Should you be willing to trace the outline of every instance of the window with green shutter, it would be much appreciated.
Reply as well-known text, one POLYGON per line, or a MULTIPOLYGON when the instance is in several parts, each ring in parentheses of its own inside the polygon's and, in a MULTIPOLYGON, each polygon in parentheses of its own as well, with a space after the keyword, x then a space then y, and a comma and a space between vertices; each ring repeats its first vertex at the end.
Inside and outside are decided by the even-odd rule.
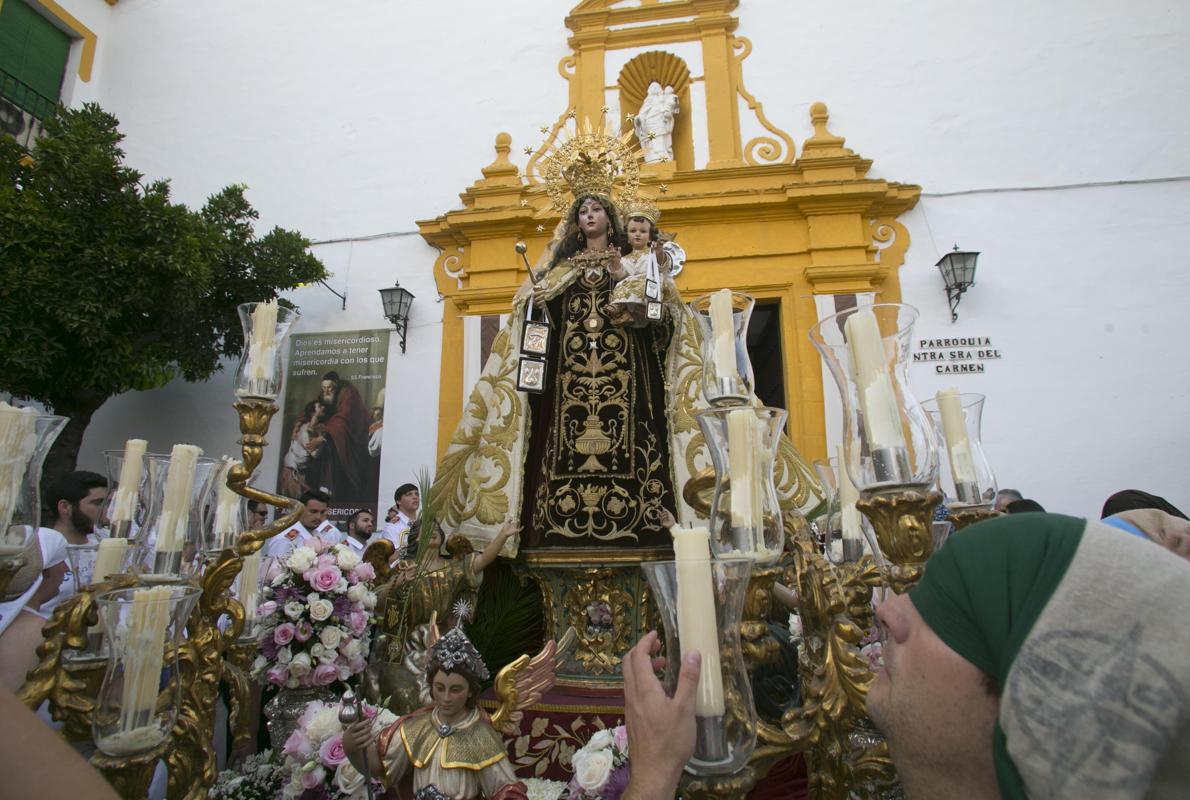
POLYGON ((24 0, 0 0, 0 97, 40 120, 51 113, 58 101, 71 43, 70 37, 37 12, 24 0))

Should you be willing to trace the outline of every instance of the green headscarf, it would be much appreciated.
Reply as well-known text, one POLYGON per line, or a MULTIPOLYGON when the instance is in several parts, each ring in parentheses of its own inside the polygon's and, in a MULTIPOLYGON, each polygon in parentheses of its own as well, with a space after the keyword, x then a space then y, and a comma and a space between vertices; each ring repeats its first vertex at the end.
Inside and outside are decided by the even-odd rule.
MULTIPOLYGON (((1001 517, 976 524, 952 536, 941 550, 932 556, 919 583, 909 591, 910 599, 929 627, 954 651, 994 679, 998 687, 1003 686, 1014 659, 1065 574, 1079 546, 1086 524, 1085 520, 1054 514, 1031 513, 1001 517)), ((1001 792, 1005 798, 1026 798, 1023 783, 1007 752, 1004 733, 997 722, 992 748, 1001 792)))

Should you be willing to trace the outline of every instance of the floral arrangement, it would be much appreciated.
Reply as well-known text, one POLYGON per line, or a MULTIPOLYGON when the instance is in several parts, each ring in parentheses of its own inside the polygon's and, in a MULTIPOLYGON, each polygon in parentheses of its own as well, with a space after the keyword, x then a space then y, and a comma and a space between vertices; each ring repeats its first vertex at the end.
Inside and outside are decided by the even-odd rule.
POLYGON ((868 662, 870 669, 874 672, 878 671, 883 665, 883 641, 878 627, 875 626, 866 632, 859 645, 860 653, 868 662))
POLYGON ((567 789, 567 783, 537 778, 522 778, 521 780, 526 786, 528 800, 558 800, 567 789))
POLYGON ((208 800, 274 800, 280 791, 287 774, 282 765, 274 760, 272 750, 265 750, 260 753, 247 758, 241 769, 220 772, 208 793, 208 800))
MULTIPOLYGON (((364 776, 355 769, 347 759, 343 744, 344 726, 338 721, 342 703, 326 703, 315 701, 308 704, 283 749, 285 760, 283 766, 288 778, 281 790, 280 797, 290 800, 361 800, 367 796, 364 776)), ((364 704, 364 715, 372 721, 374 735, 378 736, 382 729, 396 721, 397 717, 388 710, 364 704)), ((373 780, 376 797, 383 793, 383 787, 373 780)))
POLYGON ((376 574, 371 564, 364 562, 347 544, 333 544, 316 537, 297 547, 283 561, 281 570, 263 590, 257 612, 259 654, 253 665, 253 677, 287 688, 325 686, 360 673, 365 669, 370 645, 369 621, 378 599, 370 586, 376 574))
POLYGON ((628 785, 630 773, 627 732, 625 727, 621 725, 611 730, 604 729, 596 732, 587 743, 571 756, 574 776, 567 787, 564 797, 570 800, 619 800, 628 785))

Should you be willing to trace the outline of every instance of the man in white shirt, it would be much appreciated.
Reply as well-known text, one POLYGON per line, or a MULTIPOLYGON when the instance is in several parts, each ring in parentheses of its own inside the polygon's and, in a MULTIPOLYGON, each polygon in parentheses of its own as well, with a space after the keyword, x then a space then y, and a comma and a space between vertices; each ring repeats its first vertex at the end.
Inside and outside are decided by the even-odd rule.
MULTIPOLYGON (((88 471, 75 471, 53 480, 45 488, 43 495, 48 515, 47 524, 65 540, 65 545, 95 544, 99 539, 95 529, 108 494, 107 478, 97 473, 88 471)), ((60 603, 75 593, 74 578, 68 564, 59 590, 41 606, 40 612, 48 617, 60 603)), ((88 569, 93 566, 92 562, 84 565, 88 569)), ((89 582, 89 574, 84 579, 89 582)))
POLYGON ((376 537, 387 539, 392 542, 398 554, 407 542, 409 528, 417 517, 420 504, 420 494, 417 486, 411 483, 407 483, 399 486, 394 493, 394 500, 396 504, 397 516, 394 521, 386 523, 383 529, 378 533, 376 537))
POLYGON ((265 547, 264 554, 266 558, 283 559, 296 547, 313 538, 316 534, 328 541, 341 541, 342 536, 332 525, 330 529, 338 536, 334 538, 320 533, 325 523, 330 497, 327 493, 317 490, 309 490, 301 495, 299 499, 304 508, 299 520, 288 530, 271 538, 265 547))
POLYGON ((352 514, 347 521, 347 535, 345 541, 358 555, 362 555, 374 530, 374 517, 371 511, 362 509, 352 514))

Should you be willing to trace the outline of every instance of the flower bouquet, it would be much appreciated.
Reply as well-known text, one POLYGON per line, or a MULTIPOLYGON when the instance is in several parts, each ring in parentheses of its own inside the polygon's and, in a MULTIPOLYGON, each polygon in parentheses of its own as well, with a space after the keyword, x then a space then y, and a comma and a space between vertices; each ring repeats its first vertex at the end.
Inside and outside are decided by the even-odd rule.
POLYGON ((262 591, 263 602, 257 608, 259 654, 253 665, 253 677, 290 689, 326 686, 360 673, 365 669, 370 645, 369 621, 377 600, 371 586, 376 571, 345 544, 332 544, 315 537, 304 545, 296 547, 282 563, 282 569, 262 591))
MULTIPOLYGON (((309 703, 283 748, 287 778, 279 796, 288 800, 362 800, 367 796, 364 776, 355 769, 347 759, 343 744, 344 726, 338 721, 342 703, 326 703, 315 701, 309 703)), ((373 736, 378 736, 382 729, 396 721, 397 717, 386 709, 364 704, 364 715, 372 721, 373 736)), ((384 791, 378 782, 373 781, 376 797, 384 791)))
POLYGON ((619 800, 628 785, 630 773, 627 732, 625 727, 621 725, 611 730, 604 729, 596 732, 587 743, 572 755, 574 776, 567 787, 564 797, 568 800, 619 800))
POLYGON ((272 750, 265 750, 260 753, 248 757, 239 770, 230 769, 219 773, 207 796, 209 800, 275 800, 287 775, 282 765, 274 760, 272 750))

